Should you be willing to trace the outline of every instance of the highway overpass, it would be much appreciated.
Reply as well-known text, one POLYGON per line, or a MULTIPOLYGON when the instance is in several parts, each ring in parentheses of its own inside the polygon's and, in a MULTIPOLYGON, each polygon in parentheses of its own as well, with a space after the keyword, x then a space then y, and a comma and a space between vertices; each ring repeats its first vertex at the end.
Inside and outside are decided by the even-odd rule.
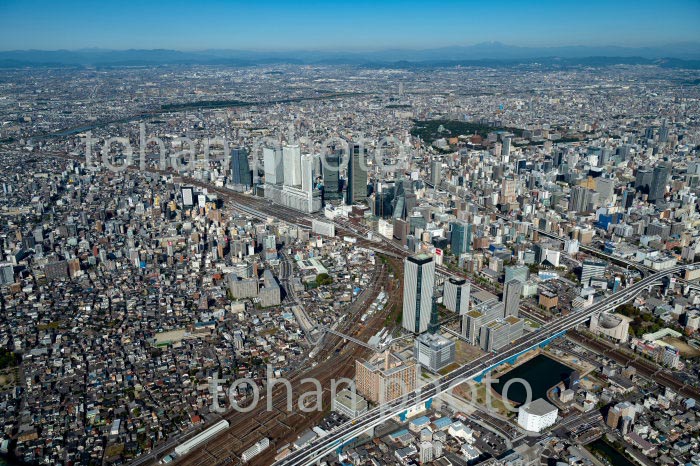
POLYGON ((584 309, 548 323, 533 332, 522 337, 506 350, 497 354, 488 354, 458 369, 411 393, 407 396, 384 404, 369 411, 363 415, 340 426, 327 435, 292 453, 275 464, 288 466, 313 464, 338 448, 370 429, 395 416, 404 414, 408 408, 430 402, 435 396, 452 388, 466 381, 482 377, 499 365, 513 360, 523 353, 553 339, 565 334, 567 330, 585 322, 594 314, 613 310, 618 306, 632 300, 645 289, 658 283, 664 278, 684 270, 690 265, 679 265, 667 270, 651 275, 584 309))

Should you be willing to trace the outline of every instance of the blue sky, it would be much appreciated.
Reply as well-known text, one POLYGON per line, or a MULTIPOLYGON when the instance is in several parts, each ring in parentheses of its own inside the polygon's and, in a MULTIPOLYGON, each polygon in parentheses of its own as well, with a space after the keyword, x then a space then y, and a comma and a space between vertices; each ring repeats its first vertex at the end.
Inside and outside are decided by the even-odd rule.
POLYGON ((635 1, 621 0, 538 1, 516 0, 460 1, 371 1, 359 0, 351 2, 291 0, 287 1, 163 1, 155 0, 91 1, 42 1, 0 0, 0 49, 73 49, 94 47, 119 49, 136 48, 165 48, 182 50, 221 49, 272 50, 306 49, 325 50, 374 50, 388 48, 423 48, 497 41, 512 45, 535 46, 580 45, 618 45, 627 46, 660 45, 677 42, 700 41, 700 0, 635 1))

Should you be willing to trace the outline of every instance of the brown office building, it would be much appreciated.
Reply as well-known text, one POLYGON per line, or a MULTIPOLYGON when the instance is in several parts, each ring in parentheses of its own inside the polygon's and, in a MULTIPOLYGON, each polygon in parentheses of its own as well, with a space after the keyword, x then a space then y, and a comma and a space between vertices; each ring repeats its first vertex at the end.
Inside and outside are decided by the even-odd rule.
POLYGON ((397 355, 387 351, 376 355, 369 360, 356 360, 356 378, 357 392, 370 401, 376 403, 391 401, 415 390, 419 368, 414 360, 404 360, 397 355))

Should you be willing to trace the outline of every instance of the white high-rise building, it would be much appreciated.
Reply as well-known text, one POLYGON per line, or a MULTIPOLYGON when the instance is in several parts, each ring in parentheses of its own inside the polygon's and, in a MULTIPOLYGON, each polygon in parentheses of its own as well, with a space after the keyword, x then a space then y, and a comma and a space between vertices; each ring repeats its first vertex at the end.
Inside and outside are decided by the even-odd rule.
POLYGON ((301 158, 301 188, 303 192, 308 193, 312 191, 314 186, 314 156, 310 154, 304 154, 301 158))
POLYGON ((265 175, 266 182, 264 192, 265 198, 277 204, 307 213, 315 212, 321 209, 322 205, 320 190, 316 189, 314 181, 314 172, 319 172, 313 168, 318 160, 318 156, 308 155, 301 157, 298 146, 285 146, 282 150, 264 149, 265 175))
POLYGON ((263 158, 265 177, 265 183, 273 185, 281 185, 284 181, 284 168, 282 152, 279 148, 267 148, 263 148, 263 158))
POLYGON ((437 188, 439 185, 441 180, 442 162, 439 160, 435 160, 431 162, 431 183, 437 188))
POLYGON ((464 279, 458 278, 449 278, 444 285, 444 303, 447 309, 460 315, 464 315, 469 311, 470 291, 470 283, 464 279))
POLYGON ((302 183, 301 157, 300 146, 296 144, 294 145, 287 145, 283 147, 284 179, 284 184, 287 186, 300 186, 302 183))
POLYGON ((513 279, 505 284, 503 294, 503 299, 505 310, 505 316, 513 316, 517 317, 519 314, 520 298, 523 286, 519 280, 513 279))
POLYGON ((435 264, 432 257, 426 254, 420 254, 408 257, 404 260, 404 284, 403 307, 403 326, 406 330, 418 334, 426 331, 430 320, 434 288, 435 264))
POLYGON ((511 147, 511 137, 508 136, 503 138, 502 148, 501 151, 501 155, 505 156, 509 156, 510 155, 511 147))

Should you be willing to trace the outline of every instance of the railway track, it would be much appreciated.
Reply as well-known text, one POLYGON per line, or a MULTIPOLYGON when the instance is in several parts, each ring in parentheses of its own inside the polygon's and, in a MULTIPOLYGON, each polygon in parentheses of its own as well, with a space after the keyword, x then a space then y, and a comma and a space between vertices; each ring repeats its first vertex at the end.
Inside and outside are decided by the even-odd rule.
MULTIPOLYGON (((292 411, 287 411, 287 388, 282 384, 275 385, 272 394, 272 410, 267 410, 267 399, 261 399, 257 408, 248 413, 228 412, 223 417, 231 423, 231 427, 221 436, 215 438, 199 449, 178 460, 177 464, 196 465, 240 464, 240 454, 263 437, 271 438, 271 447, 250 461, 251 465, 272 463, 277 449, 286 444, 294 441, 302 430, 317 424, 328 411, 301 413, 298 407, 299 396, 305 392, 315 390, 312 384, 302 384, 302 379, 309 378, 318 380, 323 388, 322 407, 330 406, 331 399, 330 386, 332 380, 354 377, 355 367, 355 360, 367 357, 370 351, 360 346, 344 342, 342 337, 328 334, 325 339, 323 348, 314 359, 319 362, 317 366, 297 369, 287 377, 292 387, 292 411)), ((366 325, 361 325, 360 319, 364 311, 388 282, 388 267, 380 263, 374 286, 365 290, 362 298, 358 297, 343 327, 344 333, 350 334, 359 339, 366 340, 385 327, 385 314, 377 313, 368 320, 366 325)), ((397 289, 388 290, 391 296, 397 289)))
POLYGON ((696 387, 686 384, 671 374, 664 368, 641 357, 633 357, 606 343, 589 338, 579 332, 569 332, 569 338, 581 345, 589 348, 600 354, 608 357, 625 366, 632 366, 644 377, 654 381, 662 386, 670 388, 685 397, 700 399, 700 390, 696 387))
MULTIPOLYGON (((252 464, 268 464, 272 462, 268 456, 276 450, 275 446, 294 440, 296 435, 304 428, 315 425, 324 413, 300 413, 295 409, 287 411, 286 386, 277 384, 271 394, 273 410, 267 410, 267 399, 261 398, 257 408, 247 413, 230 411, 221 417, 231 422, 231 427, 195 451, 178 460, 178 464, 203 465, 239 463, 241 453, 263 437, 269 437, 272 441, 271 447, 253 460, 252 464)), ((313 378, 319 381, 323 387, 329 387, 331 380, 354 376, 355 359, 365 358, 370 351, 354 344, 347 348, 341 337, 327 334, 323 349, 314 358, 321 362, 315 367, 297 369, 286 377, 292 385, 292 394, 302 393, 301 382, 303 378, 313 378)), ((149 168, 142 170, 135 166, 129 166, 128 170, 175 177, 184 184, 207 189, 221 197, 234 210, 264 220, 275 218, 307 229, 311 227, 309 216, 300 217, 299 212, 270 204, 267 200, 229 190, 167 170, 149 168)), ((374 280, 372 288, 366 289, 350 311, 351 318, 344 324, 342 332, 366 340, 385 327, 384 313, 377 313, 363 327, 359 321, 363 313, 378 294, 382 285, 389 283, 387 267, 380 264, 380 275, 374 280)), ((45 153, 46 156, 73 161, 84 162, 80 157, 61 153, 45 153)), ((339 230, 364 242, 364 237, 346 226, 337 225, 339 230)), ((388 251, 393 260, 406 254, 402 249, 393 244, 388 251), (398 248, 401 254, 395 254, 398 248)), ((330 391, 324 388, 322 407, 330 405, 330 391)), ((293 396, 292 406, 296 408, 298 396, 293 396)), ((395 264, 395 270, 402 270, 402 264, 395 264)), ((361 244, 365 246, 376 246, 376 244, 361 244)), ((157 457, 149 462, 154 463, 157 457)))

